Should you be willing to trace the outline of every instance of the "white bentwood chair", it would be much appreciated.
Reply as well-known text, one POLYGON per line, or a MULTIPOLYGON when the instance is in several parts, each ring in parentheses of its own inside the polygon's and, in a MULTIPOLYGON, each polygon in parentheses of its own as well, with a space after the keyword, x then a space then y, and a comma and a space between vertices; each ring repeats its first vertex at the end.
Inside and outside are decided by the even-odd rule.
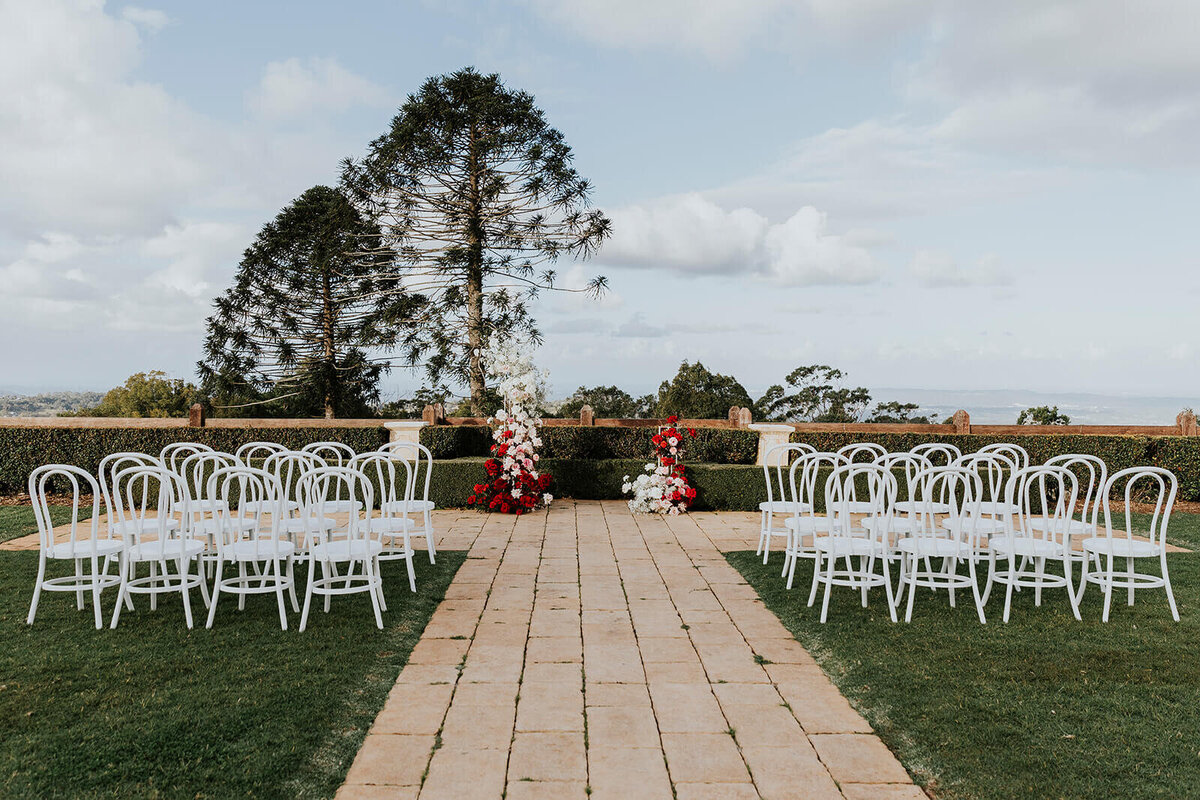
POLYGON ((837 453, 845 457, 849 463, 866 462, 873 462, 888 454, 887 449, 877 443, 861 442, 847 445, 839 449, 837 453))
POLYGON ((897 618, 890 569, 891 556, 888 538, 891 510, 896 498, 897 482, 894 475, 875 464, 857 463, 836 467, 825 482, 825 508, 830 522, 828 532, 815 534, 813 541, 816 552, 815 573, 817 584, 824 584, 824 591, 820 621, 826 621, 833 586, 842 586, 860 591, 862 606, 867 608, 869 589, 884 586, 890 619, 895 622, 897 618), (862 499, 855 485, 860 477, 865 479, 867 487, 867 501, 862 499), (882 571, 876 572, 876 564, 882 564, 882 571), (836 567, 839 560, 843 562, 845 568, 836 567), (860 510, 865 502, 867 509, 865 513, 860 510))
POLYGON ((372 529, 371 516, 374 505, 374 490, 366 476, 355 470, 344 467, 325 467, 309 471, 301 476, 300 491, 301 506, 300 517, 305 524, 309 558, 309 572, 299 631, 305 631, 313 594, 322 595, 325 599, 324 608, 328 613, 331 596, 364 592, 369 593, 378 629, 383 629, 381 610, 385 609, 378 559, 383 550, 382 533, 372 529), (366 511, 364 519, 358 512, 350 512, 345 527, 327 531, 320 522, 335 513, 328 506, 341 501, 332 498, 344 497, 366 511), (346 565, 346 575, 338 575, 338 565, 346 565), (322 577, 317 578, 318 567, 322 577))
POLYGON ((176 442, 167 445, 160 451, 159 460, 163 465, 174 473, 179 474, 180 466, 183 460, 194 454, 213 451, 212 447, 200 443, 188 442, 176 442))
POLYGON ((189 497, 182 480, 178 475, 160 466, 134 466, 123 469, 114 476, 113 486, 114 514, 124 534, 126 549, 122 564, 119 594, 111 625, 115 629, 118 624, 123 602, 133 593, 150 594, 151 611, 157 609, 158 594, 179 592, 182 596, 187 627, 193 628, 190 590, 199 587, 206 605, 209 601, 207 587, 200 569, 193 575, 190 567, 204 551, 205 543, 191 536, 189 497), (183 529, 174 535, 162 524, 154 525, 151 520, 164 520, 173 508, 183 513, 183 529), (137 577, 138 565, 149 564, 149 577, 137 577))
POLYGON ((955 607, 955 589, 970 588, 981 624, 986 621, 976 566, 981 545, 978 524, 980 518, 978 507, 983 491, 982 480, 977 472, 963 467, 945 466, 928 468, 913 477, 913 501, 908 506, 904 537, 899 540, 896 547, 902 558, 896 603, 900 604, 906 589, 908 593, 905 621, 911 622, 917 587, 947 590, 951 607, 955 607), (938 517, 946 514, 949 525, 939 524, 938 517), (964 561, 969 573, 961 574, 958 569, 964 561))
MULTIPOLYGON (((812 540, 816 534, 830 531, 830 522, 827 513, 816 513, 818 493, 823 492, 824 486, 820 481, 820 473, 822 469, 832 470, 849 463, 845 457, 836 453, 821 453, 803 453, 794 459, 789 470, 789 496, 792 506, 791 515, 784 520, 788 532, 782 576, 787 578, 786 588, 792 588, 796 563, 800 559, 810 559, 817 563, 818 555, 812 540)), ((810 591, 809 606, 814 601, 816 589, 816 576, 814 572, 810 591)))
POLYGON ((794 515, 795 510, 793 501, 789 498, 788 487, 785 481, 785 472, 789 467, 794 456, 817 452, 812 446, 801 443, 784 443, 770 447, 764 455, 763 472, 767 495, 767 500, 759 503, 760 519, 760 535, 756 555, 761 554, 765 565, 769 560, 771 538, 778 536, 789 537, 786 525, 781 529, 775 528, 774 523, 776 515, 783 517, 794 515))
MULTIPOLYGON (((162 466, 160 459, 154 456, 137 452, 119 452, 108 455, 101 459, 98 471, 98 477, 103 495, 105 508, 108 514, 107 524, 109 537, 113 539, 120 539, 124 534, 119 524, 112 516, 114 505, 112 494, 112 481, 117 473, 130 466, 162 466)), ((156 530, 164 524, 169 531, 179 530, 181 520, 172 514, 165 521, 152 519, 145 522, 151 529, 156 530)))
POLYGON ((283 490, 277 477, 265 470, 239 465, 217 468, 208 479, 207 496, 215 501, 216 574, 206 627, 212 628, 221 591, 237 595, 239 611, 244 609, 246 595, 276 593, 282 630, 287 630, 287 617, 283 591, 289 592, 294 610, 299 611, 294 582, 294 546, 278 528, 286 518, 282 508, 283 490), (237 567, 238 575, 225 576, 225 564, 237 567), (252 567, 253 575, 247 574, 246 566, 252 567))
POLYGON ((358 455, 349 466, 367 477, 377 489, 378 515, 370 514, 368 518, 372 532, 380 533, 383 549, 378 557, 378 561, 405 560, 411 592, 416 590, 411 533, 416 524, 408 516, 415 483, 412 464, 406 459, 396 459, 390 452, 382 451, 358 455), (397 462, 403 466, 403 475, 398 475, 397 462))
POLYGON ((915 446, 910 450, 911 454, 923 457, 929 460, 932 466, 950 466, 962 456, 961 450, 956 446, 946 443, 927 443, 915 446))
POLYGON ((254 441, 243 444, 236 449, 234 453, 240 461, 248 466, 254 466, 254 461, 263 460, 275 453, 288 451, 287 447, 279 443, 263 441, 254 441))
POLYGON ((411 515, 421 514, 423 526, 413 531, 413 535, 424 535, 428 557, 431 564, 436 562, 435 535, 432 519, 432 512, 435 506, 430 497, 431 478, 433 471, 433 456, 430 449, 416 442, 388 442, 379 451, 388 452, 411 463, 411 479, 415 487, 422 470, 424 471, 423 488, 419 498, 413 489, 411 501, 405 504, 405 513, 411 515))
POLYGON ((991 537, 989 543, 989 576, 983 595, 985 604, 995 583, 1006 586, 1003 622, 1009 621, 1013 590, 1019 588, 1033 588, 1035 593, 1035 605, 1040 606, 1043 588, 1065 588, 1074 617, 1081 620, 1072 574, 1071 520, 1078 494, 1078 480, 1074 473, 1064 467, 1041 465, 1018 470, 1013 474, 1006 491, 1006 502, 1016 508, 1015 520, 1007 533, 991 537), (1047 562, 1062 564, 1062 575, 1046 572, 1047 562), (1007 568, 1000 569, 997 562, 1001 559, 1007 560, 1007 568))
POLYGON ((1178 480, 1172 472, 1158 467, 1134 467, 1116 472, 1103 486, 1104 534, 1083 539, 1082 546, 1086 556, 1079 594, 1081 599, 1088 583, 1098 584, 1104 592, 1103 622, 1109 621, 1113 588, 1126 588, 1128 605, 1133 606, 1136 589, 1161 588, 1165 590, 1173 620, 1178 622, 1180 618, 1173 593, 1168 570, 1166 533, 1178 489, 1178 480), (1145 540, 1135 539, 1131 508, 1136 498, 1155 501, 1145 540), (1124 480, 1124 536, 1114 530, 1109 495, 1124 480), (1158 559, 1160 576, 1137 571, 1137 559, 1158 559), (1148 498, 1140 493, 1139 484, 1149 484, 1148 498), (1115 562, 1124 559, 1125 570, 1115 569, 1115 562), (1098 567, 1094 572, 1090 570, 1090 558, 1095 558, 1098 567))
POLYGON ((85 607, 85 592, 91 592, 96 629, 102 629, 101 592, 120 583, 120 575, 109 575, 108 570, 112 558, 117 557, 119 568, 125 546, 122 540, 100 536, 100 517, 101 489, 96 479, 86 471, 70 465, 50 464, 34 469, 27 482, 39 534, 39 564, 33 597, 26 624, 33 625, 42 591, 61 592, 75 592, 78 610, 85 607), (72 498, 70 527, 64 541, 56 542, 49 501, 50 488, 55 483, 69 485, 72 498), (49 560, 74 561, 74 575, 46 578, 46 568, 49 560), (91 519, 80 520, 84 493, 91 493, 91 519))

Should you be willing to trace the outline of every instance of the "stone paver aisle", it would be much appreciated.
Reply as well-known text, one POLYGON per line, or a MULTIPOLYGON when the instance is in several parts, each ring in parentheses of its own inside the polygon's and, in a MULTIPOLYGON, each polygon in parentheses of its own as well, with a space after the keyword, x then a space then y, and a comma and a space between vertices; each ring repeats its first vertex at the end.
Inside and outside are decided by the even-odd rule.
POLYGON ((670 519, 632 515, 622 502, 556 502, 549 512, 519 518, 445 512, 439 515, 443 548, 467 548, 471 551, 405 667, 350 770, 338 798, 390 798, 515 800, 585 798, 596 800, 739 800, 743 798, 924 798, 899 763, 721 554, 721 546, 742 546, 746 515, 699 515, 670 519))

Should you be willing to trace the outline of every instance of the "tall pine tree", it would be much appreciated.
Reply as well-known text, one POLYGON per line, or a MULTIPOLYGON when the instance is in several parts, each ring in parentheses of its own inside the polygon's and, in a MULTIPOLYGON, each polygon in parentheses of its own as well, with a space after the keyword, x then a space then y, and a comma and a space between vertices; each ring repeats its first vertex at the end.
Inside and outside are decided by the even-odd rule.
MULTIPOLYGON (((411 365, 423 364, 433 386, 448 378, 469 386, 472 414, 484 414, 486 386, 481 351, 493 331, 539 337, 525 303, 540 290, 555 288, 555 273, 549 267, 561 257, 588 258, 609 234, 610 220, 589 204, 590 185, 572 168, 572 151, 559 131, 551 127, 529 93, 506 88, 498 75, 484 75, 470 68, 430 79, 400 109, 387 133, 373 141, 365 158, 344 163, 343 186, 358 208, 381 225, 384 235, 379 247, 363 246, 362 257, 377 261, 388 247, 396 253, 382 281, 423 296, 423 307, 400 341, 411 365)), ((600 292, 605 280, 598 277, 582 290, 600 292)))
POLYGON ((364 219, 339 190, 317 185, 304 193, 266 224, 243 256, 233 286, 215 301, 215 313, 208 319, 203 361, 198 364, 198 373, 218 412, 245 413, 245 409, 263 409, 274 414, 333 417, 362 415, 379 401, 378 380, 388 366, 383 353, 394 344, 414 300, 403 292, 395 280, 380 274, 393 258, 376 225, 364 219))

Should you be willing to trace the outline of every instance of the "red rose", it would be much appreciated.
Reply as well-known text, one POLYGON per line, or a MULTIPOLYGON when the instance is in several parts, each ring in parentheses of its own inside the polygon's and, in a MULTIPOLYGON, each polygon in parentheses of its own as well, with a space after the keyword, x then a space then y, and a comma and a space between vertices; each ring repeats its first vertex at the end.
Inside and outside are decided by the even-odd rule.
POLYGON ((677 422, 678 418, 676 415, 671 415, 666 418, 666 421, 669 425, 673 425, 677 422))

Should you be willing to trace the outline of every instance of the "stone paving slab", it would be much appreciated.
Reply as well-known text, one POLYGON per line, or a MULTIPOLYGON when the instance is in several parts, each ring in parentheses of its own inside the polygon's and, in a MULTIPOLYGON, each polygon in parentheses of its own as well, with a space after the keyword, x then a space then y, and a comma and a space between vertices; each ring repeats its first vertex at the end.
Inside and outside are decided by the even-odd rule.
POLYGON ((449 511, 435 513, 439 548, 470 551, 363 744, 338 798, 588 798, 595 800, 719 800, 809 798, 923 797, 904 769, 722 555, 722 550, 754 547, 758 529, 757 515, 699 514, 673 519, 632 515, 620 502, 557 501, 549 511, 518 518, 449 511))

